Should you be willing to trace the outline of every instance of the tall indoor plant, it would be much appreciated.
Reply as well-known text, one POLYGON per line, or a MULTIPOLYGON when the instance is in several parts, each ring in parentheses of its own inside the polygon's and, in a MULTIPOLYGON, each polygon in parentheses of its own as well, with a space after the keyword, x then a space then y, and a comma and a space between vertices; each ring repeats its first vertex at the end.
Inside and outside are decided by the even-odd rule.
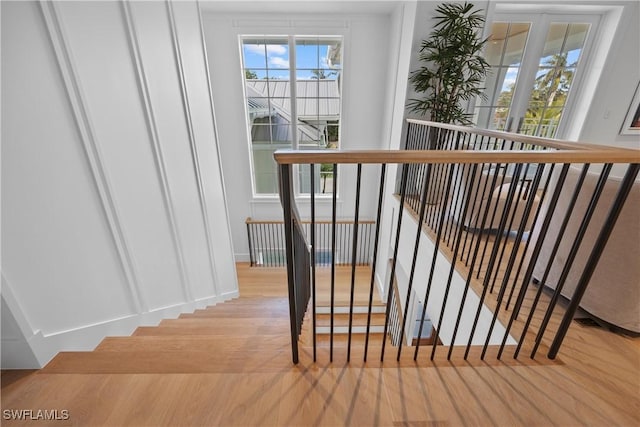
POLYGON ((421 45, 419 59, 422 67, 410 74, 410 81, 418 94, 425 94, 421 99, 411 99, 408 105, 410 111, 429 117, 432 121, 467 125, 471 124, 471 114, 466 111, 464 103, 477 96, 482 96, 481 84, 483 83, 489 67, 481 53, 488 39, 482 39, 481 34, 484 23, 484 17, 481 10, 476 8, 471 4, 443 3, 436 8, 434 29, 421 45))

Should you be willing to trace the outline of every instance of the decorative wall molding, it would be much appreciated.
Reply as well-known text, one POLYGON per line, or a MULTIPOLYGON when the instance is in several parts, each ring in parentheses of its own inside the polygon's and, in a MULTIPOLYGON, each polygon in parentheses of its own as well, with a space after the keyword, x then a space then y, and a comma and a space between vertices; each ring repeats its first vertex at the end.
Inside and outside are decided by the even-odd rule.
MULTIPOLYGON (((224 219, 226 223, 227 236, 229 247, 233 254, 232 234, 230 218, 227 204, 226 183, 224 177, 220 147, 220 140, 217 126, 211 81, 211 76, 210 69, 206 47, 206 41, 202 14, 202 10, 198 1, 196 2, 197 8, 200 34, 203 60, 205 68, 209 103, 211 111, 211 120, 215 141, 215 150, 217 158, 218 174, 220 182, 224 203, 223 209, 224 213, 224 219)), ((215 277, 216 283, 221 283, 217 268, 215 277)))
POLYGON ((169 17, 174 53, 178 69, 182 100, 189 137, 193 166, 198 187, 198 191, 201 211, 203 219, 206 237, 213 289, 215 294, 219 294, 215 264, 213 250, 213 245, 211 229, 209 219, 208 210, 200 166, 199 156, 196 144, 188 92, 182 57, 182 53, 178 36, 174 11, 172 2, 167 0, 165 3, 169 17))
POLYGON ((127 287, 136 313, 141 313, 147 311, 147 307, 142 295, 135 262, 129 248, 121 220, 116 206, 107 172, 104 166, 99 147, 86 105, 85 97, 82 90, 77 71, 59 15, 56 3, 41 0, 39 3, 54 51, 58 66, 62 76, 77 128, 81 138, 85 154, 89 164, 93 180, 99 195, 103 209, 127 283, 127 287))
POLYGON ((349 21, 342 19, 272 19, 258 18, 254 19, 248 18, 241 18, 239 19, 232 19, 232 26, 236 28, 249 28, 254 31, 257 28, 270 28, 274 29, 283 28, 299 29, 320 28, 328 28, 345 29, 349 27, 349 21))
POLYGON ((185 259, 182 247, 182 240, 175 216, 173 199, 168 181, 165 158, 159 139, 159 134, 155 114, 151 100, 147 76, 141 54, 139 40, 137 34, 135 21, 129 1, 121 2, 129 43, 136 70, 138 85, 143 103, 144 111, 152 147, 156 169, 161 186, 165 209, 170 225, 173 245, 178 259, 178 265, 184 297, 188 300, 190 286, 188 277, 186 273, 185 259))

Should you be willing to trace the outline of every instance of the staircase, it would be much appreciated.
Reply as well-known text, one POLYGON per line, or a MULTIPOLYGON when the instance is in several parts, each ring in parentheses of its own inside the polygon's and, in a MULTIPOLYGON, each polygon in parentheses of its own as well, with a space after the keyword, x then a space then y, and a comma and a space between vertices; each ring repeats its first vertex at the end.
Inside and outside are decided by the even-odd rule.
POLYGON ((164 320, 156 327, 139 327, 129 337, 106 337, 92 352, 61 352, 40 372, 47 373, 167 373, 267 372, 291 368, 290 353, 288 307, 286 297, 257 296, 240 298, 183 315, 176 319, 164 320))
MULTIPOLYGON (((93 351, 72 351, 59 353, 41 372, 46 373, 110 374, 274 372, 292 368, 289 309, 282 268, 254 268, 249 270, 262 277, 273 275, 274 290, 265 292, 264 285, 255 292, 249 284, 243 287, 240 298, 181 315, 176 319, 163 320, 156 326, 138 327, 131 336, 105 338, 93 351)), ((345 360, 348 339, 350 268, 342 267, 337 270, 334 319, 334 363, 345 360)), ((361 364, 366 330, 368 302, 368 268, 357 269, 352 336, 352 355, 358 355, 361 364)), ((328 268, 319 274, 317 319, 318 345, 322 352, 330 350, 330 317, 328 283, 328 268)), ((376 353, 374 359, 379 358, 385 319, 385 305, 376 294, 373 300, 369 344, 369 351, 376 353)), ((299 341, 303 366, 312 363, 312 314, 309 306, 299 341)), ((322 357, 322 365, 329 359, 322 357)))

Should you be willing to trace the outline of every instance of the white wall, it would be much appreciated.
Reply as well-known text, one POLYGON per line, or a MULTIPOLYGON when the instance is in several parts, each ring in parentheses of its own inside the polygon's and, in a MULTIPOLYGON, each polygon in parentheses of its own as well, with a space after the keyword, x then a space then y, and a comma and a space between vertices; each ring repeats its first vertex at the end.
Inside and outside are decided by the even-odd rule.
MULTIPOLYGON (((399 58, 399 34, 403 29, 398 23, 404 15, 404 6, 413 2, 331 2, 251 3, 251 9, 240 1, 237 6, 226 3, 222 6, 211 3, 203 4, 206 41, 211 71, 212 90, 218 118, 221 156, 225 175, 234 179, 227 179, 227 192, 236 260, 248 261, 248 244, 244 222, 247 216, 256 219, 278 219, 283 215, 279 199, 252 198, 250 156, 243 101, 239 35, 246 34, 321 34, 344 35, 344 57, 341 149, 388 149, 392 122, 399 119, 389 107, 395 105, 397 98, 404 104, 404 86, 398 95, 397 86, 399 58)), ((380 167, 363 167, 360 218, 374 218, 380 167)), ((352 217, 354 212, 355 168, 340 168, 338 211, 338 217, 352 217)), ((330 218, 331 213, 329 200, 317 202, 318 218, 330 218)), ((302 216, 308 216, 308 200, 301 199, 297 201, 302 216)))
POLYGON ((216 147, 217 139, 209 93, 208 73, 197 4, 193 2, 166 3, 162 2, 2 2, 2 236, 3 368, 35 367, 20 355, 29 348, 40 367, 60 350, 91 349, 107 334, 130 334, 135 327, 211 304, 238 294, 221 172, 216 147))
MULTIPOLYGON (((582 141, 629 148, 640 148, 640 135, 620 135, 620 131, 631 103, 636 88, 640 83, 640 50, 637 43, 640 38, 640 4, 636 1, 605 3, 609 6, 620 5, 624 7, 621 12, 619 25, 608 30, 612 32, 613 41, 609 50, 605 52, 601 75, 597 85, 578 139, 582 141)), ((608 20, 614 20, 618 16, 612 16, 608 20)))

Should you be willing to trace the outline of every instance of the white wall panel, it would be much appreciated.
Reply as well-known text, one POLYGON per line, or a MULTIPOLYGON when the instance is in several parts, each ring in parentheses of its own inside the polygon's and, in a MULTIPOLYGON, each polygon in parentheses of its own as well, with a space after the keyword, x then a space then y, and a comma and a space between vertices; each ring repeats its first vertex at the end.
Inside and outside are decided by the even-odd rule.
POLYGON ((181 277, 153 156, 152 147, 139 94, 138 84, 127 37, 126 27, 120 3, 114 2, 63 2, 58 4, 61 24, 65 31, 78 75, 78 81, 84 92, 88 112, 91 120, 106 172, 111 183, 114 203, 119 212, 124 234, 127 238, 136 270, 142 298, 148 309, 154 309, 186 300, 180 289, 181 277))
POLYGON ((40 367, 61 350, 90 350, 106 335, 130 334, 137 326, 150 324, 238 295, 220 167, 217 158, 215 129, 197 3, 182 3, 175 8, 177 25, 173 25, 166 2, 123 3, 119 2, 3 2, 2 6, 2 219, 3 325, 3 368, 40 367), (217 280, 225 283, 217 289, 217 280))
POLYGON ((15 299, 21 305, 30 324, 47 334, 134 313, 135 306, 130 299, 126 281, 91 170, 42 16, 37 3, 2 3, 2 265, 3 273, 14 286, 15 299))
MULTIPOLYGON (((165 156, 168 182, 173 199, 177 225, 180 231, 190 293, 195 289, 197 296, 203 296, 201 291, 208 289, 209 294, 214 294, 210 284, 214 281, 211 270, 207 240, 200 202, 199 187, 192 150, 192 145, 186 113, 187 108, 181 87, 182 83, 177 63, 167 6, 164 2, 131 2, 131 8, 140 44, 142 61, 144 62, 149 85, 151 102, 155 111, 159 134, 159 141, 165 156)), ((197 20, 192 24, 197 26, 197 20)))
MULTIPOLYGON (((237 282, 225 195, 221 165, 218 151, 213 106, 210 95, 209 78, 206 53, 201 25, 193 26, 195 18, 200 24, 200 17, 197 4, 190 2, 173 3, 174 18, 183 64, 185 82, 191 113, 193 135, 198 156, 201 189, 203 198, 203 213, 206 219, 207 235, 212 250, 214 277, 219 293, 228 293, 237 290, 237 282)), ((211 284, 199 292, 211 292, 211 284)))

